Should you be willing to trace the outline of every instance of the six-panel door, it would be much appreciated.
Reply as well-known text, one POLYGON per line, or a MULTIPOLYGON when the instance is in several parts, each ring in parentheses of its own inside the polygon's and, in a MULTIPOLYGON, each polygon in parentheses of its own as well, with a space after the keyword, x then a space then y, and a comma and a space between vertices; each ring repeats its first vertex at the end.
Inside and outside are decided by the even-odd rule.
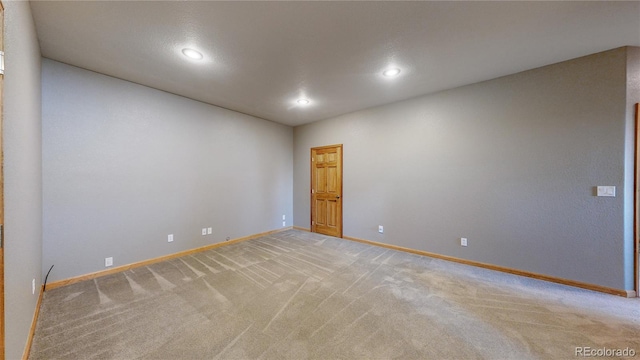
POLYGON ((342 144, 311 149, 311 231, 337 237, 342 237, 342 144))

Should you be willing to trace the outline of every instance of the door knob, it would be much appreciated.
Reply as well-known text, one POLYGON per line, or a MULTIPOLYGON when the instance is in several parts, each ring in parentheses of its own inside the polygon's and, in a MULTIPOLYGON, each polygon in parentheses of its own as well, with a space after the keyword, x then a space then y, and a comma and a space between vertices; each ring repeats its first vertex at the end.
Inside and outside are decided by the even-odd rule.
POLYGON ((341 196, 336 196, 336 199, 339 199, 340 197, 341 196))

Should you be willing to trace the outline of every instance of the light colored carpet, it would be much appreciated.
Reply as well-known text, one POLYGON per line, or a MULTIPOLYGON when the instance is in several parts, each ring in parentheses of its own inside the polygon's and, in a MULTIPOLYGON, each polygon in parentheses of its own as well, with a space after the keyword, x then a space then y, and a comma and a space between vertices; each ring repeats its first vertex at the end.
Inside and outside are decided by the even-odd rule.
POLYGON ((583 290, 295 230, 283 232, 45 292, 30 359, 447 359, 575 359, 576 347, 590 347, 594 349, 633 349, 640 358, 640 301, 583 290))

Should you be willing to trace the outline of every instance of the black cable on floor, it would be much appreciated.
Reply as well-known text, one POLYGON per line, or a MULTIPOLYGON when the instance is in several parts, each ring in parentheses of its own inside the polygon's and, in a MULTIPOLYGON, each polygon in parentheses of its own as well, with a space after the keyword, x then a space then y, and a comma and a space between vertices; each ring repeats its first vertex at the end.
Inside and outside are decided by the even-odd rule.
POLYGON ((50 273, 54 266, 53 264, 47 273, 45 277, 45 279, 43 287, 43 293, 46 289, 46 286, 48 277, 50 273))

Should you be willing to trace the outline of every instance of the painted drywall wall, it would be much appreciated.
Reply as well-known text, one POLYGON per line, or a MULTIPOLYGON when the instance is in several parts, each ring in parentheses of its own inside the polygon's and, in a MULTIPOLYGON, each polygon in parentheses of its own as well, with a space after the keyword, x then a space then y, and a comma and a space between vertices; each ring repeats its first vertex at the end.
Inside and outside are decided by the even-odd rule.
POLYGON ((43 208, 44 220, 43 269, 55 265, 49 280, 56 281, 105 269, 105 257, 113 257, 114 266, 127 264, 252 234, 282 228, 282 215, 286 216, 286 226, 292 226, 292 128, 49 60, 43 59, 43 208), (201 236, 201 228, 213 228, 212 235, 201 236), (168 234, 173 234, 174 242, 167 242, 168 234))
POLYGON ((41 157, 41 57, 29 3, 16 1, 2 2, 5 7, 5 63, 3 123, 4 180, 5 234, 5 336, 6 345, 5 354, 7 359, 18 359, 22 357, 36 306, 41 281, 42 241, 42 182, 41 157), (36 294, 32 294, 32 279, 36 280, 36 294))
MULTIPOLYGON (((624 267, 625 245, 630 239, 625 237, 624 202, 632 196, 625 185, 625 161, 626 50, 621 48, 480 83, 346 115, 294 128, 294 217, 296 226, 309 228, 309 151, 310 147, 344 143, 343 210, 345 235, 619 289, 633 288, 624 267), (618 189, 617 197, 595 197, 596 185, 613 185, 618 189), (468 247, 460 247, 460 237, 468 237, 468 247), (385 234, 377 233, 377 225, 384 225, 385 234)), ((394 83, 380 83, 392 89, 394 83)))

